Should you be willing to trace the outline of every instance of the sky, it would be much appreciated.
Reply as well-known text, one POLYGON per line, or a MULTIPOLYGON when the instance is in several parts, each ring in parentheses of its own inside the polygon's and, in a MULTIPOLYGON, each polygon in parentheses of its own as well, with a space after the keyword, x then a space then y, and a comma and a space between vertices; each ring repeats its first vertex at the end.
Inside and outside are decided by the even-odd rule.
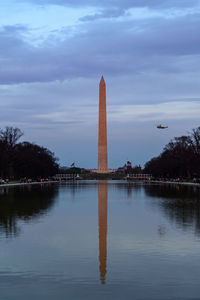
POLYGON ((98 92, 100 77, 104 76, 107 88, 108 155, 108 168, 116 168, 123 165, 129 159, 133 165, 143 165, 151 158, 159 155, 167 143, 175 136, 187 135, 194 128, 200 126, 200 0, 60 0, 0 0, 0 128, 11 126, 19 128, 25 133, 21 141, 29 141, 48 148, 59 158, 60 165, 69 167, 73 161, 78 166, 86 168, 97 168, 98 130, 98 92), (160 124, 167 125, 169 129, 159 130, 155 127, 160 124))

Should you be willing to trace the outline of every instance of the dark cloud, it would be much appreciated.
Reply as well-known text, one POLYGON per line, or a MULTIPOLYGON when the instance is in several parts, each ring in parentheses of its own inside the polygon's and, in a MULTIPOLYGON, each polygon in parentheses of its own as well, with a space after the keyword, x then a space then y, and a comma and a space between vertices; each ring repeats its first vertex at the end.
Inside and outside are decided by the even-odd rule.
POLYGON ((100 12, 92 15, 88 15, 81 18, 80 17, 80 21, 87 22, 87 21, 91 21, 100 19, 111 18, 115 18, 119 17, 123 15, 125 15, 126 11, 125 9, 117 8, 111 8, 113 9, 108 9, 100 10, 100 12))
POLYGON ((20 0, 23 2, 27 2, 39 5, 44 5, 44 6, 52 4, 54 5, 58 5, 72 7, 96 7, 98 11, 97 13, 85 16, 79 20, 84 21, 91 21, 104 18, 115 18, 124 15, 128 9, 134 8, 138 8, 161 9, 173 9, 177 8, 179 9, 190 8, 194 8, 200 6, 200 0, 141 0, 100 0, 102 1, 96 0, 87 0, 83 2, 82 0, 75 0, 77 1, 71 0, 20 0))
POLYGON ((3 84, 27 82, 45 82, 57 80, 63 80, 71 78, 98 76, 99 72, 103 72, 104 74, 117 76, 121 74, 154 71, 161 73, 166 72, 184 72, 191 68, 191 63, 195 71, 200 67, 199 54, 200 56, 200 38, 199 34, 200 20, 199 15, 193 15, 184 17, 169 19, 151 19, 143 21, 105 22, 101 21, 101 23, 95 22, 93 26, 81 25, 81 32, 72 37, 68 37, 68 29, 62 29, 62 33, 67 37, 62 41, 53 43, 51 36, 41 47, 31 46, 24 37, 24 33, 28 33, 28 28, 21 26, 6 26, 0 32, 0 58, 1 62, 0 77, 0 83, 3 84))
POLYGON ((84 0, 86 1, 80 0, 22 0, 20 1, 27 2, 31 2, 36 4, 45 5, 49 4, 62 5, 71 6, 76 7, 74 6, 79 6, 83 7, 84 6, 109 7, 122 7, 128 9, 126 8, 137 7, 152 7, 167 8, 172 7, 170 8, 181 7, 191 7, 199 4, 199 0, 122 0, 100 0, 102 1, 96 0, 84 0))
POLYGON ((21 50, 25 50, 26 46, 26 45, 23 41, 22 34, 28 31, 28 30, 25 26, 17 25, 15 26, 7 26, 3 27, 0 31, 0 56, 2 60, 5 57, 7 60, 11 54, 11 58, 15 52, 16 56, 20 53, 21 50))
MULTIPOLYGON (((79 19, 82 21, 91 21, 100 19, 111 18, 116 18, 122 16, 126 14, 128 9, 135 8, 142 8, 157 9, 161 10, 166 9, 175 9, 194 8, 199 6, 200 4, 200 0, 190 0, 192 1, 184 0, 167 0, 163 1, 159 0, 138 0, 116 1, 110 0, 112 1, 101 1, 101 5, 99 5, 99 2, 92 1, 92 4, 89 0, 88 2, 91 6, 95 5, 93 6, 101 7, 98 13, 92 14, 79 19)), ((64 5, 64 1, 60 2, 64 5)), ((78 4, 77 1, 76 4, 78 4)))

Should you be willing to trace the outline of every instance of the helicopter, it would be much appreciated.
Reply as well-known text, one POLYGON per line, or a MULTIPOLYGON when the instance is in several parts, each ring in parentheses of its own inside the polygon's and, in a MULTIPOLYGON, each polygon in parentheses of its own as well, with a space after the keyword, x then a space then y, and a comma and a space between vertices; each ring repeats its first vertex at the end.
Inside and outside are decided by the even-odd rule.
POLYGON ((156 127, 159 129, 165 129, 169 127, 167 126, 162 126, 161 124, 156 127))

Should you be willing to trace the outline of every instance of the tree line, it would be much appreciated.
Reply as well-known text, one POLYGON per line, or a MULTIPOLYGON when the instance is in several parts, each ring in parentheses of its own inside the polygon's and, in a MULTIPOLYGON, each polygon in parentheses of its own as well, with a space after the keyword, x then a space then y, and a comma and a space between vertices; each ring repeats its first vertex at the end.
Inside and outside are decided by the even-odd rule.
POLYGON ((161 154, 157 157, 153 158, 145 164, 144 172, 149 173, 156 177, 185 178, 193 178, 200 177, 200 127, 192 130, 192 132, 188 135, 183 136, 179 137, 176 137, 169 142, 164 148, 161 154))
POLYGON ((20 143, 19 140, 23 135, 22 131, 19 128, 7 127, 4 129, 0 129, 0 178, 17 179, 26 177, 33 178, 41 178, 48 177, 53 175, 57 172, 58 168, 57 159, 54 154, 54 153, 47 149, 36 144, 25 141, 20 143))
MULTIPOLYGON (((59 172, 59 167, 54 153, 47 149, 36 144, 25 141, 26 142, 19 142, 19 140, 23 135, 22 131, 18 128, 9 127, 5 127, 5 129, 0 129, 0 178, 17 179, 26 177, 33 178, 42 178, 52 176, 59 172)), ((161 154, 157 157, 155 157, 146 163, 143 171, 140 166, 136 166, 127 171, 127 173, 139 173, 143 172, 152 174, 154 177, 181 178, 191 178, 200 177, 200 127, 192 130, 191 134, 172 139, 164 148, 161 154)))

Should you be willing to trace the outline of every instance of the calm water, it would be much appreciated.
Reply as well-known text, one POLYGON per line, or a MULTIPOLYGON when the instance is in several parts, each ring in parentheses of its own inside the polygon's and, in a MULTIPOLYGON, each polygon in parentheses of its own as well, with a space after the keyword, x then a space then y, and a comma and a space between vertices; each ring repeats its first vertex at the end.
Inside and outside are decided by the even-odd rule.
POLYGON ((200 299, 200 189, 191 187, 148 185, 110 181, 90 181, 80 182, 58 185, 30 186, 14 188, 0 188, 0 300, 65 299, 133 299, 137 300, 150 299, 154 300, 177 299, 200 299))

